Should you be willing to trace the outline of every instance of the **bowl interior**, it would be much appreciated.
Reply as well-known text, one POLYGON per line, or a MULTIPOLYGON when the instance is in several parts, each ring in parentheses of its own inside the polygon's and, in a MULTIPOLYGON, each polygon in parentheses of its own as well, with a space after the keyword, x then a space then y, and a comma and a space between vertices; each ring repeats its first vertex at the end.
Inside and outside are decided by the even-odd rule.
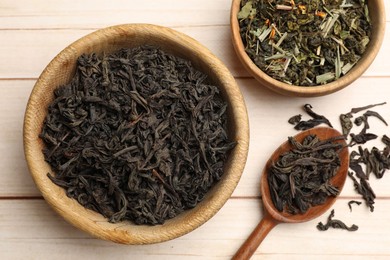
POLYGON ((115 26, 99 30, 80 39, 66 48, 52 60, 40 76, 31 94, 26 110, 24 126, 24 142, 26 159, 31 173, 35 182, 45 199, 58 213, 75 226, 97 237, 116 242, 130 244, 143 244, 160 242, 171 239, 188 233, 208 220, 220 209, 230 196, 237 184, 243 171, 247 156, 249 137, 248 119, 245 104, 240 91, 233 77, 224 65, 204 47, 190 37, 168 28, 153 25, 141 24, 115 26), (229 156, 222 179, 209 191, 204 200, 193 209, 187 211, 161 225, 153 226, 138 226, 126 221, 114 224, 110 223, 101 215, 93 211, 85 209, 76 201, 67 197, 63 189, 51 182, 46 175, 52 169, 44 160, 42 149, 44 145, 39 136, 48 106, 54 97, 53 90, 59 86, 68 83, 73 76, 75 71, 77 58, 84 53, 110 53, 123 48, 130 48, 146 44, 156 46, 167 52, 191 61, 197 69, 207 74, 212 82, 220 86, 223 95, 229 105, 228 114, 230 139, 238 141, 237 145, 229 156))
POLYGON ((361 58, 353 68, 345 75, 341 77, 336 81, 319 86, 305 87, 286 84, 269 76, 256 66, 246 53, 240 34, 240 29, 237 17, 240 7, 241 0, 232 0, 230 19, 232 42, 236 53, 239 59, 248 72, 258 81, 264 86, 278 93, 289 96, 293 96, 310 97, 327 95, 337 91, 349 85, 363 74, 371 64, 375 58, 381 46, 384 36, 386 21, 384 4, 382 0, 373 0, 367 1, 372 25, 372 33, 370 42, 361 58))

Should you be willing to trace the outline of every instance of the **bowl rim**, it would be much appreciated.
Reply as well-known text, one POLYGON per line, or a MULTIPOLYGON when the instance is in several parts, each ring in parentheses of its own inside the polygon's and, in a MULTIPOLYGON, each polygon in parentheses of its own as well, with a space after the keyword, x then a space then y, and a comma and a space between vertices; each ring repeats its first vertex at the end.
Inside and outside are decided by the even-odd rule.
MULTIPOLYGON (((375 17, 378 21, 374 28, 377 33, 374 41, 370 41, 369 46, 370 52, 365 51, 365 53, 358 62, 359 66, 355 66, 345 75, 344 75, 335 81, 321 85, 307 87, 303 86, 291 85, 280 81, 273 78, 264 72, 259 68, 255 64, 247 54, 239 32, 239 25, 237 17, 240 7, 241 0, 232 0, 230 15, 230 26, 232 43, 237 56, 244 67, 257 81, 266 87, 280 94, 288 96, 307 97, 314 97, 321 96, 333 93, 344 88, 360 77, 368 68, 371 65, 379 51, 383 41, 386 23, 386 17, 384 4, 382 0, 372 0, 368 2, 369 6, 373 3, 378 7, 375 13, 375 17)), ((369 15, 373 15, 371 11, 369 15)))
POLYGON ((230 197, 239 182, 245 166, 249 147, 249 122, 245 102, 241 92, 234 78, 224 64, 204 46, 190 36, 167 27, 150 24, 132 23, 134 24, 121 24, 100 29, 86 35, 72 43, 61 51, 45 68, 35 84, 30 95, 25 112, 23 128, 23 137, 24 153, 30 173, 37 187, 48 204, 68 222, 80 229, 98 238, 125 244, 149 244, 161 242, 173 239, 192 231, 206 222, 218 212, 230 197), (100 214, 87 209, 65 195, 65 191, 50 181, 45 172, 41 172, 41 165, 49 166, 44 160, 39 138, 36 131, 30 129, 41 129, 43 121, 37 122, 37 114, 39 103, 39 96, 46 95, 45 89, 50 78, 54 76, 58 66, 58 62, 67 63, 77 49, 97 39, 104 41, 111 35, 115 37, 129 37, 130 33, 146 33, 151 37, 157 37, 163 33, 166 41, 176 45, 181 44, 197 58, 202 60, 221 82, 220 88, 226 92, 226 98, 231 108, 231 118, 236 130, 233 137, 238 142, 230 157, 229 168, 222 179, 213 187, 219 196, 212 195, 208 196, 193 209, 188 210, 172 219, 166 221, 163 225, 151 226, 138 226, 128 222, 124 222, 113 224, 104 219, 100 214))

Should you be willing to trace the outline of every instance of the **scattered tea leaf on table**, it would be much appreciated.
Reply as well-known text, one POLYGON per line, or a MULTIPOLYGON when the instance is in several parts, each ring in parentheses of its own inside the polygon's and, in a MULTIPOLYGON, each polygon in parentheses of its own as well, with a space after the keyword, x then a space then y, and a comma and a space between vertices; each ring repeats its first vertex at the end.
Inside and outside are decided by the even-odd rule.
POLYGON ((343 221, 336 219, 334 219, 334 215, 335 215, 333 208, 329 216, 328 217, 327 221, 324 225, 322 222, 319 222, 317 226, 318 230, 322 231, 326 231, 327 230, 331 227, 337 229, 343 229, 349 231, 356 231, 358 230, 358 226, 354 224, 353 223, 350 227, 346 225, 343 221))

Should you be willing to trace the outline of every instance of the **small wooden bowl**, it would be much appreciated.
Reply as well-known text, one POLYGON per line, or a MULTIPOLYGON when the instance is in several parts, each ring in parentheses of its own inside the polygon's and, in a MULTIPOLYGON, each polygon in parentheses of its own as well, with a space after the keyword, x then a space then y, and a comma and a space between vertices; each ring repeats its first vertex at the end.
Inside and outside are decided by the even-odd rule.
POLYGON ((249 73, 264 86, 278 93, 289 96, 306 97, 311 97, 327 95, 342 89, 350 84, 362 75, 374 60, 381 46, 384 35, 386 22, 385 17, 385 9, 383 0, 371 0, 367 1, 372 25, 372 33, 370 42, 365 52, 362 57, 352 69, 347 74, 332 82, 323 85, 307 87, 292 85, 279 81, 269 76, 259 68, 255 64, 247 54, 240 35, 240 30, 237 15, 240 10, 240 6, 241 0, 232 0, 230 19, 231 32, 233 45, 239 59, 249 73))
POLYGON ((208 50, 192 38, 171 29, 154 25, 138 24, 129 24, 110 27, 94 32, 78 40, 66 48, 54 58, 41 74, 33 89, 27 105, 24 122, 24 149, 29 169, 36 184, 45 199, 59 214, 76 227, 87 232, 96 237, 103 239, 126 244, 147 244, 161 242, 179 237, 195 229, 211 218, 224 204, 230 197, 242 174, 247 157, 249 141, 249 129, 246 108, 242 95, 233 77, 223 63, 208 50), (213 82, 220 87, 223 94, 228 103, 229 134, 231 139, 237 141, 237 145, 232 151, 225 166, 225 171, 221 180, 209 191, 204 200, 194 208, 183 213, 161 225, 153 226, 136 225, 126 221, 114 224, 110 223, 101 215, 93 211, 86 209, 76 201, 67 197, 64 190, 56 185, 46 176, 53 171, 45 161, 42 151, 44 144, 38 136, 40 134, 49 103, 54 99, 53 90, 59 86, 68 83, 74 74, 77 59, 82 53, 100 52, 110 53, 122 48, 130 48, 146 44, 156 46, 167 52, 191 61, 196 68, 206 73, 213 82))

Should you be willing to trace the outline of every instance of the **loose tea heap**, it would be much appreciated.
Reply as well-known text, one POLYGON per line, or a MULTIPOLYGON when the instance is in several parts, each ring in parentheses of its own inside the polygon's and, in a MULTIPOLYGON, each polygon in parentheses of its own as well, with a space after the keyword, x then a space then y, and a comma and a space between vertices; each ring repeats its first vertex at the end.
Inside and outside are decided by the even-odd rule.
POLYGON ((86 208, 99 212, 113 222, 130 220, 138 224, 160 224, 187 209, 195 207, 204 197, 207 192, 221 177, 224 171, 224 163, 229 152, 236 144, 228 140, 226 106, 218 88, 208 82, 207 76, 194 68, 189 61, 174 56, 150 46, 125 49, 112 54, 99 56, 95 54, 79 56, 75 75, 69 84, 62 86, 55 90, 55 99, 51 104, 40 136, 45 144, 44 155, 47 162, 51 165, 54 175, 48 174, 49 178, 58 185, 66 189, 67 196, 75 199, 86 208))
POLYGON ((320 140, 316 135, 307 135, 301 143, 291 137, 288 139, 293 148, 279 157, 277 161, 273 163, 268 171, 267 178, 271 196, 273 203, 277 210, 295 214, 305 213, 310 207, 323 204, 329 196, 337 196, 339 193, 339 189, 331 184, 331 179, 336 175, 341 164, 339 153, 343 147, 341 143, 335 141, 344 139, 344 136, 332 138, 325 140, 320 140))
POLYGON ((286 83, 302 86, 312 86, 324 84, 336 80, 347 73, 358 61, 365 51, 370 40, 371 30, 371 24, 366 0, 295 0, 241 0, 241 7, 238 17, 241 37, 247 54, 260 69, 273 78, 286 83))

